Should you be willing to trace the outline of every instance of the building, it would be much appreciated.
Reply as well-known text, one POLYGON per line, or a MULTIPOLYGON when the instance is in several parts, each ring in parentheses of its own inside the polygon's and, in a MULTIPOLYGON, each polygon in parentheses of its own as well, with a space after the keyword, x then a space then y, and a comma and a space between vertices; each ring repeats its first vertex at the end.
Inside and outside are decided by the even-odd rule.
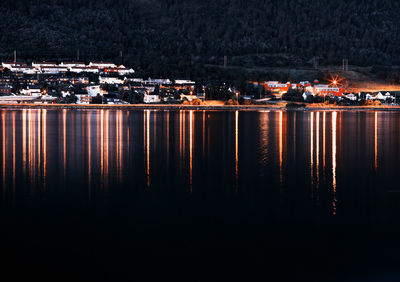
POLYGON ((344 91, 344 89, 337 86, 324 84, 317 84, 315 85, 306 87, 305 91, 312 93, 313 95, 324 96, 334 96, 341 97, 344 91))
POLYGON ((99 79, 99 83, 102 84, 113 84, 115 85, 124 84, 124 80, 121 79, 117 77, 101 77, 100 75, 99 79))
POLYGON ((90 62, 89 65, 91 67, 95 67, 99 69, 112 68, 114 68, 118 67, 113 63, 109 62, 90 62))
POLYGON ((0 95, 10 95, 12 91, 12 87, 9 85, 1 85, 0 88, 0 95))
POLYGON ((27 66, 26 63, 22 62, 3 62, 2 65, 3 68, 6 68, 10 70, 13 68, 20 67, 25 67, 27 66))
POLYGON ((45 74, 55 74, 64 73, 68 72, 68 68, 67 67, 59 66, 44 66, 40 67, 41 72, 45 74))
POLYGON ((85 63, 81 62, 63 62, 59 65, 61 66, 68 67, 66 68, 79 67, 86 67, 85 63))
POLYGON ((57 64, 53 62, 46 62, 42 61, 44 62, 32 62, 32 67, 33 67, 39 70, 43 67, 53 67, 57 66, 57 64))
POLYGON ((282 95, 288 92, 288 90, 292 87, 292 83, 289 82, 285 83, 281 83, 278 81, 266 81, 264 84, 266 92, 267 91, 269 91, 274 94, 282 95))
POLYGON ((147 104, 148 103, 157 103, 161 102, 159 95, 155 95, 149 94, 146 93, 144 96, 143 102, 147 104))
POLYGON ((125 67, 126 66, 121 65, 115 68, 105 68, 104 71, 107 74, 117 74, 122 76, 125 75, 129 75, 134 73, 135 72, 131 67, 130 69, 125 67))
POLYGON ((39 86, 29 86, 25 88, 20 90, 20 92, 22 95, 35 96, 41 96, 41 90, 39 86))
POLYGON ((79 66, 71 66, 73 67, 69 67, 70 72, 77 73, 99 73, 99 69, 95 67, 79 66))

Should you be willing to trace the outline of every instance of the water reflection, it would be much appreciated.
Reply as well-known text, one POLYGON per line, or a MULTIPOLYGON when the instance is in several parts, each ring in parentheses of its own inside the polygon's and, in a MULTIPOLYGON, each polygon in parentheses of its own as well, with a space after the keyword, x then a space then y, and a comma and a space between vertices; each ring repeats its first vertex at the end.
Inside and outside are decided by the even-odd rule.
POLYGON ((336 129, 337 127, 337 112, 333 112, 332 115, 332 176, 333 196, 333 200, 332 204, 333 210, 333 215, 336 215, 337 209, 337 200, 336 196, 337 190, 336 184, 337 186, 336 179, 336 159, 337 147, 336 149, 337 143, 337 139, 336 141, 337 135, 336 129))
POLYGON ((19 111, 0 111, 1 178, 2 199, 18 199, 18 194, 27 193, 31 196, 50 192, 71 193, 80 188, 87 199, 92 200, 122 188, 131 189, 171 190, 189 194, 193 192, 216 193, 220 189, 237 193, 246 193, 255 189, 269 193, 275 189, 279 189, 278 197, 288 197, 287 193, 299 190, 311 202, 317 201, 321 205, 325 205, 334 214, 340 213, 340 206, 344 203, 339 195, 348 172, 365 165, 359 173, 362 177, 374 167, 374 174, 367 179, 378 177, 377 169, 385 168, 385 179, 379 179, 382 184, 395 179, 395 159, 400 153, 395 141, 388 138, 378 138, 378 134, 391 134, 392 138, 398 138, 400 129, 393 123, 384 124, 384 117, 398 119, 397 113, 378 113, 363 115, 359 113, 281 111, 259 112, 153 111, 149 110, 132 112, 105 110, 82 111, 64 110, 59 111, 26 109, 19 111), (370 130, 358 132, 354 128, 355 121, 367 126, 370 130), (314 189, 311 196, 297 186, 314 189), (357 150, 352 147, 354 140, 362 140, 356 144, 357 150), (211 191, 206 187, 218 187, 211 191))

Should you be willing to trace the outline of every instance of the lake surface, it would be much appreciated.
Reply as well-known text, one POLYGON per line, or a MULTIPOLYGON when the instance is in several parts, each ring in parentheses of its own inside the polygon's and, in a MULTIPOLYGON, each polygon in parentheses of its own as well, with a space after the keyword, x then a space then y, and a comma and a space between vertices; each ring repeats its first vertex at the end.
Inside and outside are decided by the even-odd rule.
POLYGON ((123 281, 129 280, 152 281, 180 280, 195 281, 266 280, 270 278, 315 281, 395 281, 399 278, 400 242, 400 112, 336 111, 307 112, 299 111, 182 111, 36 110, 0 110, 0 230, 2 271, 16 278, 39 277, 43 279, 73 279, 123 281))

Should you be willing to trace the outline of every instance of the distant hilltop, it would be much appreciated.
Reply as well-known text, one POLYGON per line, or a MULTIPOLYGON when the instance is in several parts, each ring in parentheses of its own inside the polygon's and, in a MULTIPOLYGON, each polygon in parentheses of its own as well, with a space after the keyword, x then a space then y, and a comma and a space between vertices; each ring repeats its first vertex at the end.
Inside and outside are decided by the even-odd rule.
POLYGON ((107 74, 129 75, 135 73, 135 72, 132 68, 128 68, 123 65, 117 65, 111 62, 91 62, 87 65, 82 62, 62 62, 59 64, 52 62, 32 62, 31 66, 24 62, 2 62, 2 68, 10 71, 14 73, 35 74, 39 73, 48 74, 60 74, 69 72, 76 73, 97 73, 103 72, 107 74))

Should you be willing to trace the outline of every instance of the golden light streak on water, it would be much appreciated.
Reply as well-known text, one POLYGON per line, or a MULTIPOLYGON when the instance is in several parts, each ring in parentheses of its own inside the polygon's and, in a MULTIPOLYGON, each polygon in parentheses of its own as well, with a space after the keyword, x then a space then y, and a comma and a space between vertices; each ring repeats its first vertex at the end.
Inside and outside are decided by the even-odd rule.
MULTIPOLYGON (((167 160, 169 160, 170 146, 170 130, 169 125, 170 113, 171 112, 167 111, 167 119, 166 123, 167 127, 167 160)), ((167 166, 169 166, 169 161, 167 161, 167 166)))
POLYGON ((4 198, 4 197, 6 189, 6 174, 5 176, 6 168, 6 139, 5 130, 6 124, 5 117, 5 113, 3 110, 2 115, 2 152, 3 158, 2 163, 3 161, 2 169, 3 167, 2 173, 3 179, 3 183, 2 187, 3 191, 3 200, 4 198))
POLYGON ((12 113, 12 129, 13 129, 12 133, 13 137, 12 152, 13 164, 12 168, 13 180, 13 195, 12 193, 13 200, 15 199, 14 196, 15 198, 16 178, 16 145, 15 124, 15 117, 16 113, 14 110, 12 113))
POLYGON ((319 135, 319 122, 320 116, 319 118, 320 113, 318 111, 316 114, 316 173, 317 183, 317 187, 318 189, 319 181, 319 140, 320 142, 319 135))
POLYGON ((336 215, 337 206, 336 189, 337 191, 336 174, 336 167, 337 147, 337 112, 332 112, 332 176, 333 196, 333 200, 332 204, 333 210, 333 215, 336 215))
POLYGON ((30 108, 28 111, 28 154, 28 161, 29 173, 30 183, 33 183, 33 141, 35 140, 32 140, 33 132, 33 125, 32 127, 33 119, 32 111, 30 108))
POLYGON ((313 153, 314 149, 314 145, 313 141, 314 137, 313 133, 314 129, 314 112, 311 112, 310 115, 310 159, 311 177, 311 185, 313 188, 314 180, 313 172, 314 168, 314 158, 313 153))
POLYGON ((66 124, 67 110, 65 109, 64 108, 62 113, 63 123, 63 158, 64 164, 63 168, 64 168, 63 174, 64 176, 64 184, 66 180, 66 171, 67 161, 66 144, 66 129, 67 125, 66 124))
POLYGON ((326 142, 326 112, 323 112, 323 170, 325 175, 326 156, 325 158, 326 142))
POLYGON ((235 111, 235 176, 236 192, 238 192, 239 175, 239 171, 238 164, 239 158, 238 154, 239 148, 239 111, 235 111))
POLYGON ((189 155, 190 166, 189 164, 190 170, 190 194, 192 194, 193 186, 192 187, 193 183, 193 140, 194 138, 193 133, 194 135, 193 128, 193 121, 194 123, 193 111, 190 111, 189 114, 189 119, 190 123, 189 128, 190 133, 189 140, 189 151, 190 157, 189 155))
POLYGON ((150 186, 150 110, 146 110, 146 151, 146 168, 147 184, 148 189, 150 186))
POLYGON ((40 176, 41 158, 41 136, 42 132, 41 127, 41 109, 37 111, 37 141, 36 139, 38 145, 37 148, 38 163, 39 173, 39 178, 40 176))
POLYGON ((26 109, 23 109, 22 112, 22 164, 23 174, 25 177, 26 173, 26 118, 27 120, 26 113, 26 109))
POLYGON ((206 119, 205 112, 203 109, 203 125, 202 129, 203 133, 203 140, 202 138, 203 144, 203 159, 205 156, 205 143, 206 145, 205 136, 205 125, 206 119))
POLYGON ((182 166, 182 145, 183 135, 183 131, 182 126, 183 128, 182 121, 183 120, 182 117, 183 112, 184 111, 180 110, 179 115, 179 157, 180 155, 179 162, 181 168, 182 166))
POLYGON ((91 200, 91 176, 92 172, 91 155, 91 113, 89 112, 87 116, 87 121, 88 127, 87 131, 88 141, 87 140, 88 146, 88 199, 91 200))
POLYGON ((378 112, 375 112, 374 121, 374 156, 374 165, 375 171, 377 171, 378 163, 378 112))
POLYGON ((100 113, 100 151, 101 149, 100 156, 100 166, 101 174, 102 188, 104 188, 104 110, 102 109, 100 113))
POLYGON ((119 120, 119 138, 118 142, 119 146, 119 180, 121 183, 122 179, 122 175, 123 157, 123 113, 120 109, 118 112, 119 120))
POLYGON ((43 163, 43 185, 44 191, 46 191, 47 177, 47 109, 43 109, 42 112, 42 124, 43 126, 42 133, 43 147, 42 145, 43 163))
POLYGON ((182 146, 183 146, 182 150, 183 154, 183 159, 182 157, 183 162, 183 166, 185 166, 186 162, 185 155, 186 157, 186 112, 183 112, 182 118, 183 118, 182 122, 182 126, 183 132, 182 131, 183 137, 182 146))
POLYGON ((108 187, 109 166, 109 113, 108 109, 105 113, 105 142, 104 157, 105 159, 104 164, 104 168, 105 172, 104 175, 105 183, 105 187, 108 187))
POLYGON ((280 183, 282 186, 283 180, 283 112, 281 111, 279 111, 279 154, 280 172, 280 183))
POLYGON ((120 126, 119 119, 119 110, 115 115, 115 128, 116 142, 115 146, 116 162, 116 175, 119 179, 120 173, 120 168, 119 164, 120 158, 119 149, 120 151, 120 135, 119 124, 120 126))

